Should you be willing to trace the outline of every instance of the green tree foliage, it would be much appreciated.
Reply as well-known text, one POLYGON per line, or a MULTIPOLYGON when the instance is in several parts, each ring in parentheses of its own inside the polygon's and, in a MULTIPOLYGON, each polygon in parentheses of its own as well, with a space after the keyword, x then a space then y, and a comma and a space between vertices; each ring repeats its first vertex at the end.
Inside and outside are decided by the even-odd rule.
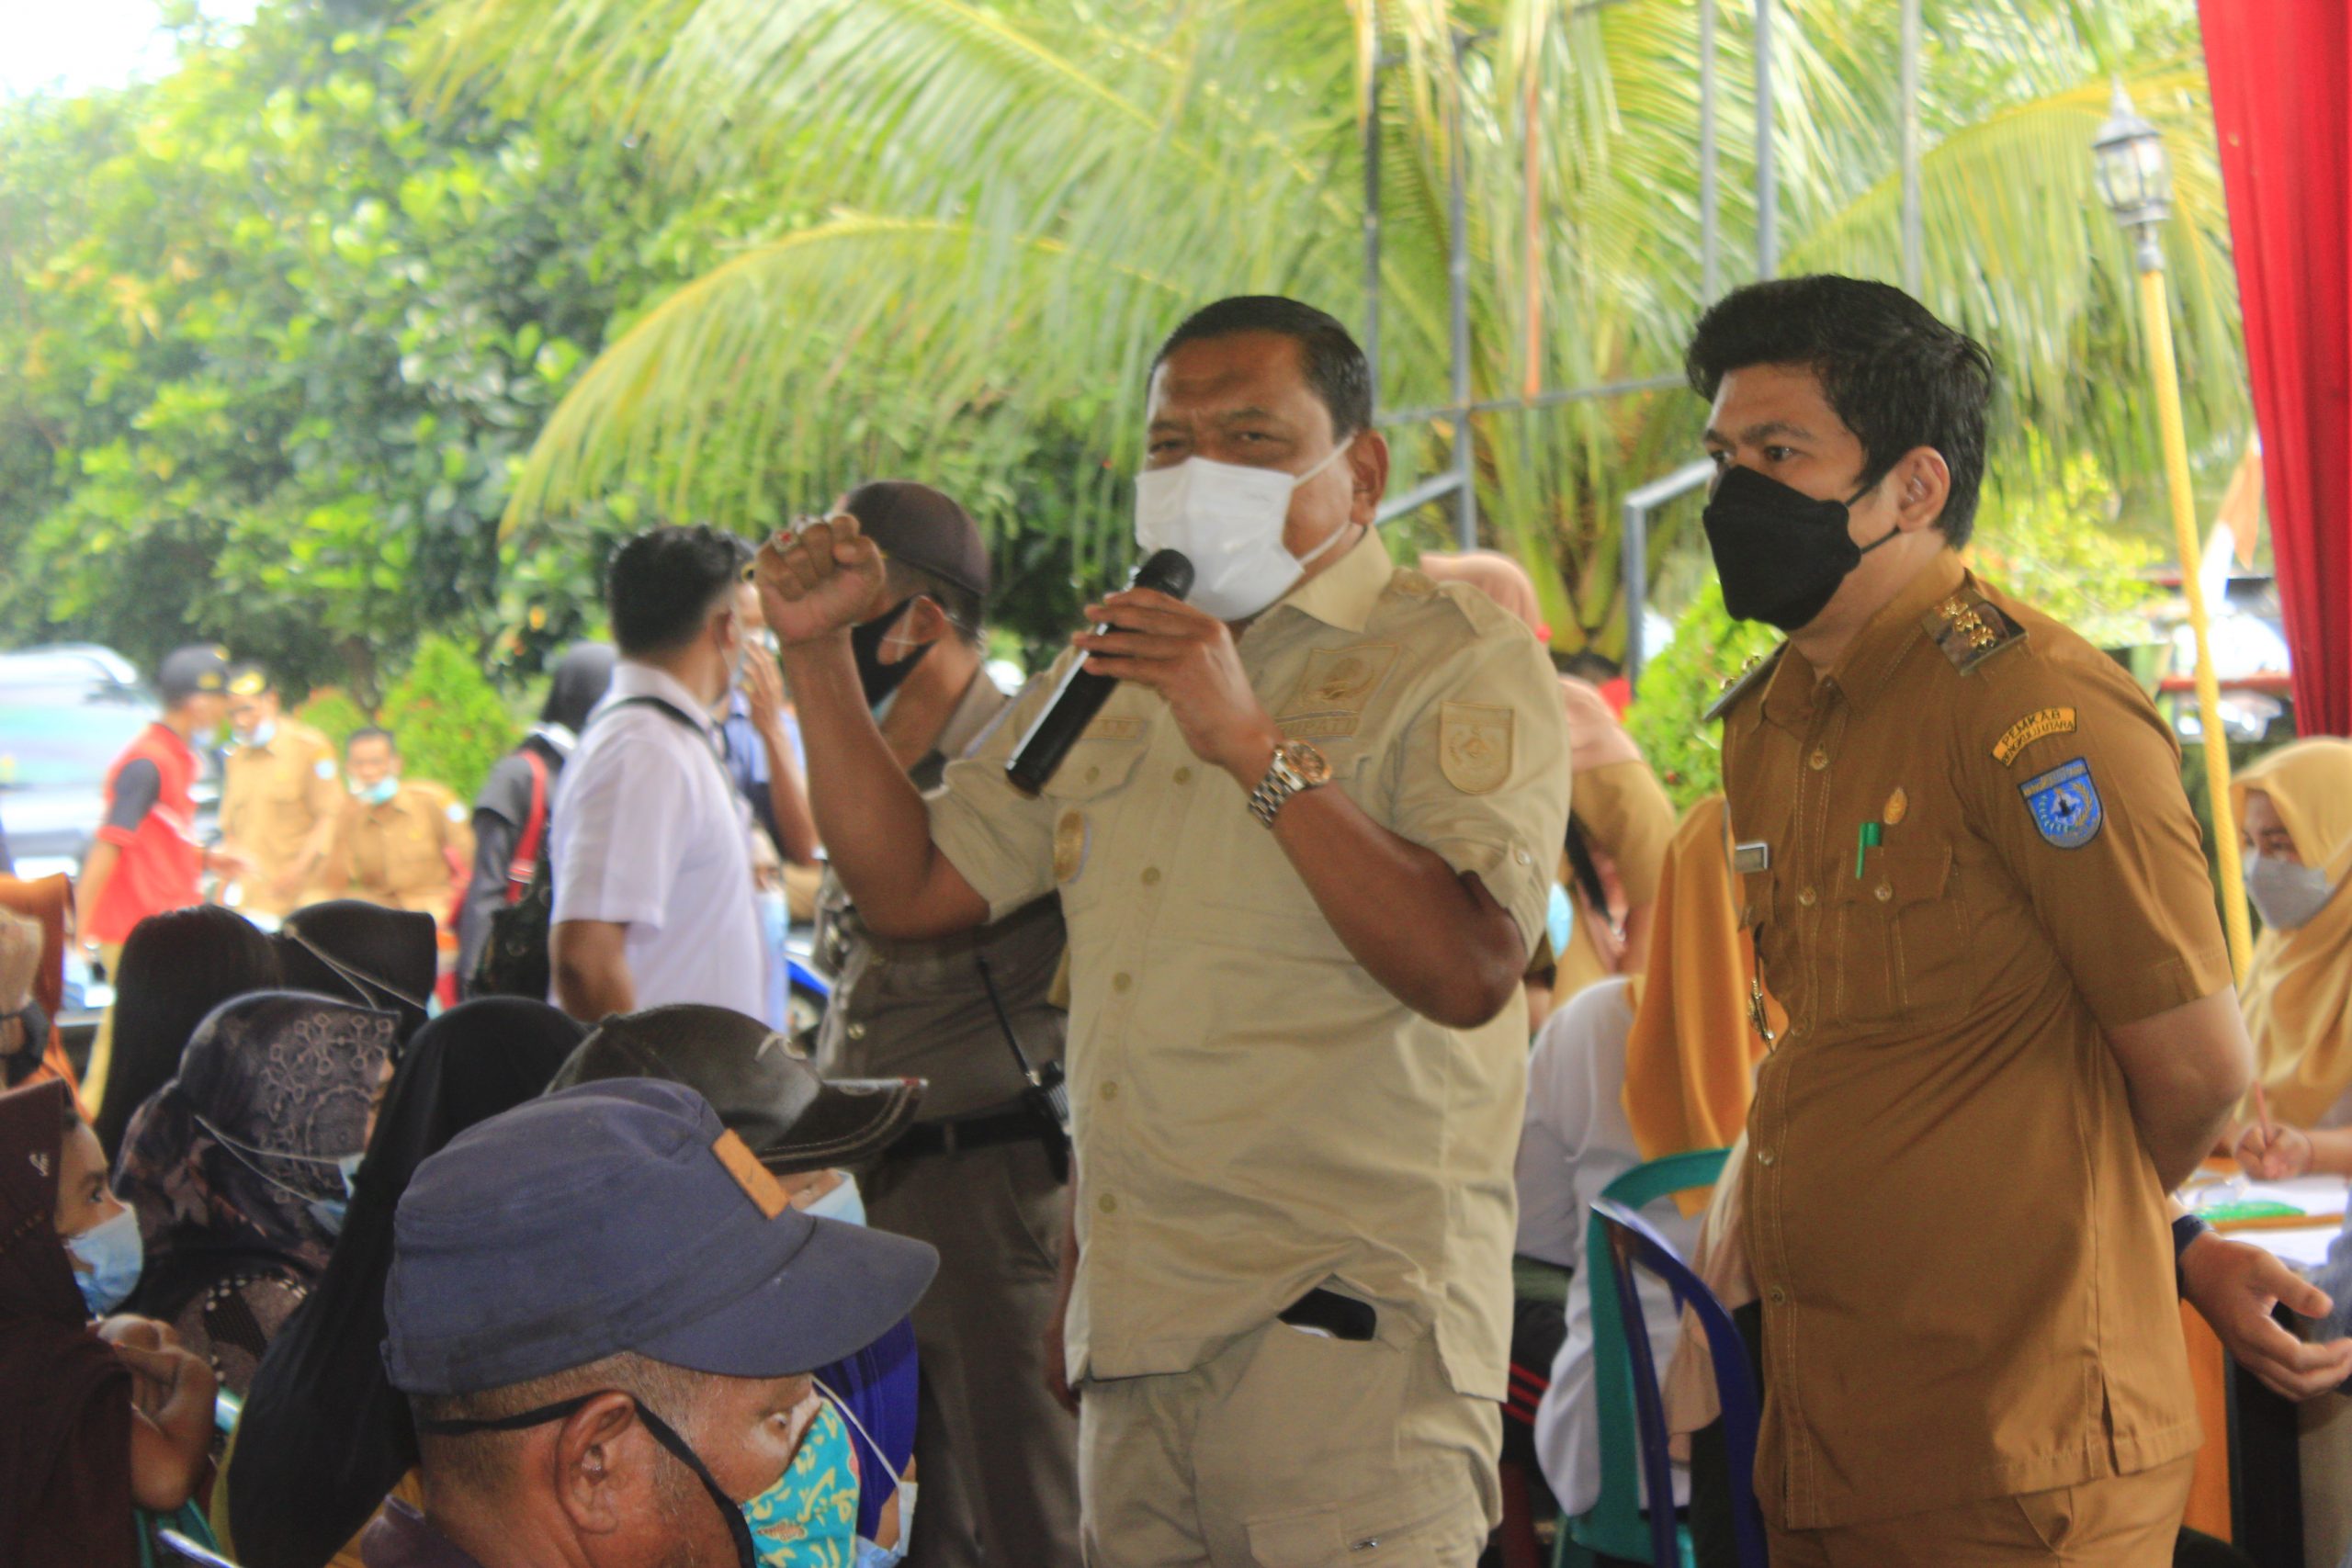
POLYGON ((413 662, 387 695, 380 722, 396 736, 406 775, 440 781, 471 802, 492 765, 514 745, 523 729, 513 712, 484 676, 468 650, 444 636, 428 636, 419 644, 413 662))
POLYGON ((1679 811, 1701 797, 1722 790, 1720 726, 1703 716, 1730 679, 1778 644, 1780 635, 1763 624, 1735 621, 1724 609, 1720 587, 1710 578, 1676 622, 1674 638, 1641 671, 1637 700, 1628 712, 1628 728, 1679 811))

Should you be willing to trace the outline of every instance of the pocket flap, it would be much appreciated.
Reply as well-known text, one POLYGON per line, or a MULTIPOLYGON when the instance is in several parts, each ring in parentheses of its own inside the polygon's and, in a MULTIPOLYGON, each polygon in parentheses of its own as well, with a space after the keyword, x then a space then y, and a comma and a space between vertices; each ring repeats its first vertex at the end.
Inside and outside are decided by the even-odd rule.
POLYGON ((1873 848, 1867 852, 1863 875, 1858 879, 1839 877, 1838 901, 1879 905, 1893 910, 1943 897, 1951 871, 1953 856, 1950 845, 1909 846, 1899 849, 1873 848))
POLYGON ((1147 747, 1142 739, 1082 738, 1071 745, 1059 768, 1045 784, 1040 794, 1060 800, 1086 800, 1100 796, 1125 785, 1147 747))

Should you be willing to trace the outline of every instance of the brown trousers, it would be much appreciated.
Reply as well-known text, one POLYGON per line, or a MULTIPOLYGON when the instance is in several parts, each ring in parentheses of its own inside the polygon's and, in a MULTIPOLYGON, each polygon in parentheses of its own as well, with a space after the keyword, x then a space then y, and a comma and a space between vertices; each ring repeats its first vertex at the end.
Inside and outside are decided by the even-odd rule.
POLYGON ((2194 1469, 2193 1455, 2141 1472, 2030 1494, 1989 1499, 1887 1519, 1825 1529, 1769 1532, 1773 1568, 2007 1568, 2012 1565, 2064 1564, 2090 1568, 2164 1568, 2171 1562, 2194 1469))
POLYGON ((1499 1406, 1453 1392, 1428 1334, 1402 1345, 1320 1338, 1277 1322, 1250 1333, 1189 1372, 1083 1382, 1080 1475, 1089 1568, 1473 1568, 1498 1514, 1499 1406))
POLYGON ((929 1241, 940 1252, 939 1274, 912 1315, 923 1382, 915 1450, 919 1497, 906 1568, 1076 1568, 1080 1562, 1075 1421, 1045 1391, 1042 1345, 1054 1306, 1069 1189, 1055 1180, 1041 1144, 1028 1142, 944 1155, 890 1159, 860 1179, 869 1221, 876 1228, 929 1241))

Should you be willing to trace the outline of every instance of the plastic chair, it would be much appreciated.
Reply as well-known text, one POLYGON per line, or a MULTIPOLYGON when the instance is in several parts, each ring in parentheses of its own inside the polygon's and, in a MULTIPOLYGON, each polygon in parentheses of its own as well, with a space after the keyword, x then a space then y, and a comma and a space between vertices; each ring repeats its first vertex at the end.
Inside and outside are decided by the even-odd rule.
MULTIPOLYGON (((1616 1283, 1617 1272, 1607 1234, 1597 1214, 1589 1216, 1584 1247, 1586 1278, 1589 1284, 1601 1491, 1593 1507, 1564 1523, 1555 1549, 1555 1568, 1577 1568, 1596 1554, 1637 1561, 1646 1558, 1668 1568, 1692 1563, 1686 1530, 1679 1536, 1677 1555, 1655 1559, 1651 1529, 1641 1506, 1639 1447, 1634 1391, 1616 1283)), ((1600 1199, 1635 1210, 1676 1191, 1713 1185, 1718 1179, 1730 1151, 1722 1148, 1673 1155, 1637 1166, 1616 1179, 1604 1189, 1600 1199)))
MULTIPOLYGON (((1679 1310, 1688 1308, 1699 1320, 1712 1351, 1724 1436, 1736 1551, 1741 1568, 1769 1568, 1764 1532, 1753 1492, 1753 1470, 1759 1419, 1758 1402, 1742 1336, 1720 1301, 1650 1225, 1629 1208, 1603 1198, 1595 1202, 1596 1218, 1605 1227, 1616 1270, 1616 1290, 1631 1357, 1641 1371, 1634 1382, 1644 1474, 1650 1497, 1671 1497, 1668 1438, 1646 1324, 1636 1295, 1635 1269, 1653 1275, 1666 1282, 1679 1310)), ((1654 1509, 1650 1517, 1653 1562, 1668 1561, 1687 1547, 1687 1532, 1679 1540, 1670 1509, 1654 1509)))

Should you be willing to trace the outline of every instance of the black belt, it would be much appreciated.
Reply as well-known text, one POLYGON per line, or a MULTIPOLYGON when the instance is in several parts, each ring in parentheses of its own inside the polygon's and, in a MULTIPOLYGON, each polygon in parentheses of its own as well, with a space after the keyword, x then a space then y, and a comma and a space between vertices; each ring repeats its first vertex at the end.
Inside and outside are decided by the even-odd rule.
POLYGON ((1356 1342, 1369 1341, 1375 1337, 1378 1314, 1370 1303, 1317 1287, 1277 1314, 1278 1320, 1292 1326, 1321 1332, 1338 1340, 1356 1342))
POLYGON ((1028 1141, 1047 1142, 1047 1132, 1026 1108, 915 1124, 888 1145, 888 1156, 911 1157, 944 1155, 1028 1141))

